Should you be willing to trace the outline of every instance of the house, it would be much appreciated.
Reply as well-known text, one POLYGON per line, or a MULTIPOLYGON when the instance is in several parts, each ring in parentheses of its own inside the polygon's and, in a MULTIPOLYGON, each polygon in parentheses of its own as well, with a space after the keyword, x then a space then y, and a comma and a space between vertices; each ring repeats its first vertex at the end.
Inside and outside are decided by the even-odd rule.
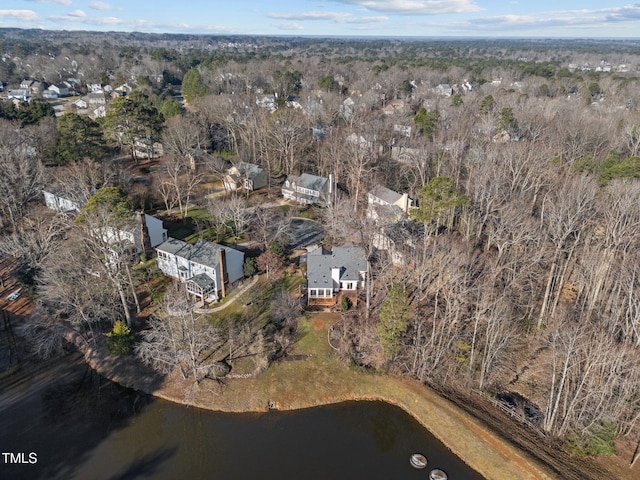
POLYGON ((63 85, 57 85, 53 84, 48 87, 47 91, 52 93, 56 95, 56 97, 54 98, 60 97, 69 96, 70 92, 68 87, 63 85))
POLYGON ((412 165, 424 163, 428 157, 428 153, 424 146, 416 144, 412 145, 395 144, 391 146, 390 151, 392 160, 402 163, 412 165))
POLYGON ((24 79, 20 84, 20 89, 29 90, 30 90, 31 86, 36 82, 34 80, 26 79, 24 79))
POLYGON ((412 220, 402 219, 394 223, 386 225, 380 229, 380 231, 373 236, 373 246, 379 250, 388 251, 394 266, 407 266, 407 259, 419 243, 424 239, 425 231, 424 224, 412 220))
POLYGON ((394 124, 393 127, 393 131, 405 137, 409 138, 411 135, 412 127, 407 125, 398 124, 394 124))
POLYGON ((93 109, 90 115, 93 118, 102 118, 106 117, 107 109, 106 105, 102 105, 98 107, 94 109, 93 109))
POLYGON ((333 175, 327 178, 305 173, 299 176, 289 175, 282 186, 282 195, 286 198, 302 204, 325 204, 329 202, 333 191, 333 175))
POLYGON ((234 191, 240 189, 244 189, 248 191, 253 191, 266 186, 268 181, 268 177, 267 172, 258 165, 244 162, 240 162, 227 170, 227 174, 224 178, 223 181, 225 189, 229 191, 234 191))
POLYGON ((215 301, 226 295, 226 286, 243 278, 244 253, 231 248, 199 239, 194 245, 171 237, 156 247, 158 266, 163 273, 186 284, 187 291, 200 301, 215 301))
POLYGON ((101 106, 106 105, 106 99, 105 94, 102 90, 98 92, 92 92, 83 97, 86 101, 87 105, 87 108, 95 109, 101 106))
POLYGON ((126 243, 133 244, 135 247, 134 253, 139 254, 144 252, 151 253, 151 249, 159 245, 168 239, 167 230, 163 227, 163 221, 145 213, 139 212, 137 217, 136 226, 127 230, 120 230, 109 227, 105 228, 103 232, 103 238, 110 244, 119 244, 126 243))
POLYGON ((345 296, 351 300, 354 305, 357 303, 358 291, 364 288, 368 269, 368 263, 364 249, 353 245, 347 245, 340 247, 334 247, 332 251, 325 250, 322 246, 307 253, 307 297, 309 305, 335 305, 341 297, 345 296))
POLYGON ((83 110, 88 108, 88 103, 85 97, 81 97, 81 98, 75 101, 74 104, 76 105, 77 109, 83 110))
POLYGON ((396 113, 400 114, 404 113, 405 109, 405 103, 399 99, 395 99, 388 102, 382 109, 383 114, 388 116, 392 116, 396 114, 396 113))
POLYGON ((286 97, 286 105, 291 108, 298 109, 302 109, 302 105, 299 98, 299 97, 294 96, 290 95, 286 97))
POLYGON ((28 89, 10 89, 8 92, 8 99, 11 100, 17 100, 23 102, 30 101, 28 100, 32 97, 31 96, 28 89))
POLYGON ((448 84, 439 84, 433 89, 436 94, 440 96, 443 96, 448 97, 452 96, 454 92, 452 87, 448 84))
POLYGON ((56 99, 58 98, 58 94, 55 92, 48 89, 44 91, 42 95, 44 99, 56 99))
POLYGON ((367 212, 367 216, 372 219, 384 223, 391 223, 406 217, 408 212, 414 205, 414 201, 408 197, 407 193, 400 194, 392 190, 381 185, 377 185, 367 194, 368 207, 367 212))
POLYGON ((53 210, 65 213, 75 212, 79 212, 85 202, 76 199, 67 192, 60 190, 55 191, 43 191, 46 206, 50 209, 53 210))
POLYGON ((129 94, 133 91, 133 89, 128 83, 124 83, 124 84, 118 87, 113 91, 119 95, 117 96, 125 96, 129 94))
POLYGON ((355 107, 355 101, 349 97, 348 96, 343 102, 340 108, 341 113, 347 121, 350 120, 353 115, 355 107))
POLYGON ((140 138, 136 138, 134 141, 134 154, 136 158, 141 159, 146 159, 161 158, 164 154, 164 148, 162 143, 144 139, 140 138))
POLYGON ((256 103, 259 107, 264 108, 268 110, 273 114, 277 109, 277 95, 265 95, 256 99, 256 103))

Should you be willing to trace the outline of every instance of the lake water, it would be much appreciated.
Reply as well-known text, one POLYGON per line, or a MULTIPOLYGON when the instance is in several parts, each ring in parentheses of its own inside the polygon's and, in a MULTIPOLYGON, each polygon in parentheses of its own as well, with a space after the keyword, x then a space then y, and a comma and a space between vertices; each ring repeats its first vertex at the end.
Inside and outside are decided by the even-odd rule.
POLYGON ((446 471, 451 479, 478 480, 482 478, 453 455, 426 430, 401 409, 379 402, 353 402, 292 412, 271 412, 256 414, 224 414, 180 406, 123 388, 100 377, 73 356, 62 360, 43 364, 0 380, 0 452, 24 453, 24 462, 38 458, 36 463, 8 464, 0 456, 0 479, 94 479, 98 480, 151 479, 273 480, 306 479, 427 479, 430 468, 440 468, 446 471), (430 462, 426 470, 416 470, 410 466, 409 459, 413 452, 422 452, 430 462))

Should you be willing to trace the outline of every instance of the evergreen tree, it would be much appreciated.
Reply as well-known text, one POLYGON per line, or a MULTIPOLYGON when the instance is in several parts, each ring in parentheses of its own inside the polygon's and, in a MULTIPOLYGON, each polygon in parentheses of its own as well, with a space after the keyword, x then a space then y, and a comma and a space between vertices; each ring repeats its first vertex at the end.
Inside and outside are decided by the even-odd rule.
POLYGON ((99 124, 85 115, 81 116, 74 113, 67 113, 58 119, 56 123, 56 159, 59 164, 64 164, 81 160, 84 158, 98 159, 104 155, 108 149, 100 128, 99 124))
POLYGON ((197 68, 192 68, 186 72, 183 78, 182 85, 182 92, 184 99, 188 102, 192 102, 195 98, 205 96, 209 93, 209 88, 204 83, 201 74, 197 68))
POLYGON ((379 321, 376 332, 383 350, 384 354, 387 359, 391 359, 401 350, 400 339, 407 330, 409 321, 413 318, 414 313, 404 287, 402 283, 395 283, 388 292, 380 310, 379 321))

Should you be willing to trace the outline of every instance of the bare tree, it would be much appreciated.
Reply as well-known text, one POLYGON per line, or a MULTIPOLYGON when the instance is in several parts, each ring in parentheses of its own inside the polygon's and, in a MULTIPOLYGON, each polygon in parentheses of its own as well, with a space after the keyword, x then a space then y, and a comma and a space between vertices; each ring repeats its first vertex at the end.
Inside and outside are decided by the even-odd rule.
POLYGON ((23 129, 17 135, 17 126, 1 119, 0 124, 0 187, 3 193, 0 197, 0 210, 9 217, 14 232, 19 231, 19 224, 23 217, 28 203, 42 195, 42 191, 45 181, 45 175, 44 168, 37 155, 36 149, 31 141, 28 128, 23 129))
POLYGON ((549 193, 543 204, 541 216, 554 247, 554 251, 550 266, 550 270, 538 320, 538 328, 540 328, 549 315, 553 316, 564 284, 565 275, 572 257, 585 229, 594 213, 594 199, 597 192, 597 186, 593 180, 585 177, 579 177, 564 182, 560 189, 549 193))
POLYGON ((189 156, 194 154, 194 150, 199 149, 204 149, 206 145, 206 138, 204 130, 201 124, 193 116, 182 116, 178 115, 171 119, 163 132, 163 144, 167 152, 176 156, 183 158, 189 158, 189 156))
POLYGON ((180 155, 167 155, 163 158, 162 165, 164 172, 160 179, 159 190, 167 208, 176 204, 178 205, 181 216, 186 218, 192 197, 197 186, 202 182, 204 175, 191 167, 187 158, 180 155))
POLYGON ((222 363, 220 353, 224 343, 222 331, 209 325, 206 319, 194 313, 183 287, 175 284, 165 295, 162 316, 154 316, 149 323, 149 328, 141 332, 142 341, 135 348, 136 355, 144 362, 161 373, 168 374, 177 368, 184 380, 189 379, 196 385, 206 378, 218 378, 227 372, 226 366, 222 363))

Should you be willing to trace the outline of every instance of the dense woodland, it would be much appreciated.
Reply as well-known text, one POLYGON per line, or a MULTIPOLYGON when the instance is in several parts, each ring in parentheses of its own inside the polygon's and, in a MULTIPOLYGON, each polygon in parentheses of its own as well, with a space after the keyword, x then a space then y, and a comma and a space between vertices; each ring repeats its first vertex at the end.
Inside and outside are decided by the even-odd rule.
MULTIPOLYGON (((261 244, 249 268, 284 272, 287 212, 267 213, 249 196, 239 195, 216 201, 207 200, 203 183, 218 180, 230 162, 258 163, 270 172, 269 195, 276 196, 285 175, 307 172, 337 178, 339 192, 332 204, 313 213, 327 228, 326 245, 354 242, 365 248, 371 265, 368 287, 358 308, 345 312, 342 354, 367 368, 411 376, 442 391, 480 391, 497 398, 509 398, 535 430, 563 440, 574 452, 611 453, 616 435, 640 440, 640 51, 633 41, 487 40, 371 40, 221 37, 121 34, 67 33, 3 30, 0 34, 0 79, 9 87, 28 77, 50 83, 69 77, 80 77, 83 83, 134 84, 134 93, 110 102, 106 117, 94 119, 70 113, 55 118, 46 104, 2 105, 0 136, 0 209, 3 228, 0 251, 19 260, 24 281, 51 322, 33 322, 33 332, 71 326, 86 335, 123 320, 132 327, 141 308, 136 288, 154 275, 151 269, 133 269, 138 260, 126 252, 115 257, 94 230, 134 222, 133 210, 154 211, 168 219, 184 219, 194 207, 210 213, 194 230, 213 232, 218 240, 248 236, 261 244), (379 183, 419 201, 411 215, 420 233, 403 247, 404 266, 393 266, 388 255, 373 246, 381 226, 366 217, 366 193, 379 183), (56 184, 89 201, 78 220, 43 212, 41 189, 56 184), (166 154, 140 178, 134 143, 162 141, 166 154), (256 101, 273 94, 274 106, 265 108, 256 101), (86 270, 89 264, 102 269, 102 276, 86 270), (190 166, 195 151, 201 152, 194 170, 190 166), (187 108, 174 99, 181 91, 187 108), (445 84, 453 89, 443 94, 437 87, 445 84)), ((296 328, 287 320, 299 307, 280 291, 272 323, 256 333, 239 326, 207 332, 208 345, 227 346, 231 335, 240 353, 283 352, 296 328)), ((195 377, 229 373, 221 363, 203 365, 193 358, 188 365, 195 377)), ((194 319, 178 308, 177 321, 194 329, 194 319)), ((55 350, 56 342, 40 342, 41 351, 55 350)), ((143 349, 142 356, 160 355, 143 349)))

